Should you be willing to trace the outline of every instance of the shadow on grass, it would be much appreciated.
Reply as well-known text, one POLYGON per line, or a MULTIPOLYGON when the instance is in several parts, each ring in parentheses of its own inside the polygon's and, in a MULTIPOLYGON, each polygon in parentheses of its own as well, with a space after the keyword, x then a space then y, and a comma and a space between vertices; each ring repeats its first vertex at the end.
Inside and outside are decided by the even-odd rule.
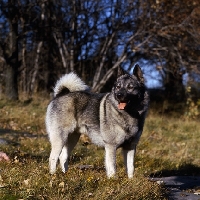
POLYGON ((16 162, 25 163, 23 164, 28 163, 32 161, 37 161, 35 162, 40 163, 47 162, 49 158, 47 155, 36 155, 29 153, 19 152, 21 151, 16 151, 10 154, 11 161, 16 162))
POLYGON ((200 167, 196 165, 189 163, 185 163, 181 165, 176 169, 175 169, 167 170, 169 169, 164 169, 155 173, 150 174, 150 177, 159 177, 176 176, 200 176, 200 167))
POLYGON ((14 136, 19 137, 19 136, 23 137, 27 137, 31 138, 36 137, 46 137, 48 136, 44 135, 35 134, 27 132, 15 130, 9 129, 1 129, 0 127, 0 136, 2 136, 12 134, 13 138, 14 136))
POLYGON ((21 151, 20 148, 20 138, 31 138, 35 139, 40 138, 47 138, 47 136, 45 135, 40 135, 27 132, 20 131, 16 130, 8 129, 0 129, 0 146, 3 145, 9 147, 10 151, 11 152, 6 152, 8 153, 11 160, 12 161, 18 161, 24 163, 31 160, 35 160, 39 163, 40 162, 48 159, 48 156, 44 155, 41 152, 41 156, 39 150, 35 153, 37 154, 33 154, 29 152, 21 151), (11 147, 12 145, 12 149, 11 147))
POLYGON ((11 193, 7 194, 2 197, 1 196, 1 200, 19 200, 20 198, 20 197, 13 194, 12 195, 12 191, 11 193))
POLYGON ((15 130, 9 129, 1 129, 0 127, 0 145, 11 145, 15 146, 19 145, 19 138, 23 137, 26 138, 38 138, 45 137, 43 138, 47 137, 47 135, 43 135, 35 134, 27 132, 15 130))

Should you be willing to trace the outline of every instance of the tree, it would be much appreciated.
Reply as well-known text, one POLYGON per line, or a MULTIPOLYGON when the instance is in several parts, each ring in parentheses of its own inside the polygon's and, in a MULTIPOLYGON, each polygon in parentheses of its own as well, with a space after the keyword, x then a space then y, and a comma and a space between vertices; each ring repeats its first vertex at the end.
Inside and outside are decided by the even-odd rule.
MULTIPOLYGON (((175 99, 175 100, 184 98, 183 80, 183 75, 192 71, 196 68, 195 73, 199 74, 200 72, 197 68, 199 64, 199 60, 200 54, 199 50, 200 44, 200 36, 199 32, 200 26, 199 20, 200 10, 197 6, 200 2, 199 0, 195 1, 172 1, 161 0, 154 2, 155 1, 144 2, 141 6, 142 11, 138 19, 141 25, 144 29, 146 36, 150 38, 147 45, 143 45, 138 49, 133 46, 134 52, 142 52, 144 57, 155 62, 157 70, 159 70, 163 77, 163 84, 166 90, 167 95, 169 99, 175 99), (192 70, 191 66, 195 66, 192 70), (141 24, 140 19, 142 22, 141 24)), ((136 40, 141 44, 145 37, 140 37, 136 40)))
POLYGON ((183 82, 183 74, 199 74, 199 65, 200 59, 199 46, 200 42, 199 29, 200 31, 199 18, 200 12, 198 7, 200 0, 176 1, 159 0, 155 1, 123 0, 102 0, 98 1, 86 0, 72 0, 66 1, 60 0, 38 1, 18 0, 2 0, 0 4, 1 21, 3 25, 2 34, 0 35, 1 53, 1 60, 5 60, 5 70, 14 69, 15 74, 12 79, 12 88, 16 87, 15 91, 19 90, 29 94, 30 96, 35 92, 43 90, 47 91, 51 90, 56 80, 60 75, 71 71, 75 71, 91 86, 93 91, 98 92, 105 90, 105 86, 115 75, 116 67, 121 66, 131 72, 135 63, 146 63, 143 67, 159 71, 163 79, 163 83, 166 93, 169 98, 182 99, 184 91, 183 82))
POLYGON ((6 80, 5 85, 6 83, 6 88, 5 93, 7 98, 11 100, 17 100, 18 98, 18 69, 20 62, 19 64, 18 55, 18 23, 19 13, 16 5, 17 1, 13 0, 9 0, 7 4, 5 4, 2 0, 1 5, 1 10, 6 17, 8 25, 9 32, 5 41, 0 43, 2 48, 5 64, 6 62, 6 80))

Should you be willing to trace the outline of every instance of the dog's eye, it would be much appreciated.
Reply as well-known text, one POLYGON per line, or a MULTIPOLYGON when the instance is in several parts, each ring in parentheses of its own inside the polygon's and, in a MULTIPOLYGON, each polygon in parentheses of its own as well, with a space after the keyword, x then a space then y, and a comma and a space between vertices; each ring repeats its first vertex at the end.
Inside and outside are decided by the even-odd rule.
POLYGON ((133 85, 128 85, 127 89, 128 87, 128 90, 132 90, 133 89, 133 85))
POLYGON ((120 89, 121 87, 120 83, 119 85, 118 83, 116 86, 116 89, 120 89))

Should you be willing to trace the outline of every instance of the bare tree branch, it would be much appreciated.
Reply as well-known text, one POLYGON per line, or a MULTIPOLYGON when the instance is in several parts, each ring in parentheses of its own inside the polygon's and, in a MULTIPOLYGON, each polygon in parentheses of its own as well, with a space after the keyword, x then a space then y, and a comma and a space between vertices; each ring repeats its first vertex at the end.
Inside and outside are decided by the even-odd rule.
POLYGON ((93 84, 92 88, 95 88, 98 83, 100 79, 100 75, 104 64, 107 57, 107 55, 106 55, 113 41, 114 35, 115 37, 115 32, 113 32, 110 38, 106 38, 106 40, 100 53, 100 57, 101 55, 102 57, 99 67, 96 70, 96 72, 93 80, 93 84))

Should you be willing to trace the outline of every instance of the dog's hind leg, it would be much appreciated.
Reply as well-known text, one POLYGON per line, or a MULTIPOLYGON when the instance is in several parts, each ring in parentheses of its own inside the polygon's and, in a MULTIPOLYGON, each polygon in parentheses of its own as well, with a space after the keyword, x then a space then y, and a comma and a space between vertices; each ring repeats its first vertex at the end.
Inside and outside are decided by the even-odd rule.
POLYGON ((106 170, 108 178, 114 177, 114 176, 116 172, 116 146, 106 144, 105 147, 105 162, 106 170))
POLYGON ((64 140, 63 142, 62 138, 58 137, 54 139, 50 138, 51 146, 51 151, 50 155, 49 160, 50 173, 53 174, 55 173, 56 169, 57 162, 60 154, 62 150, 64 144, 64 140))
POLYGON ((136 150, 136 146, 135 144, 133 148, 128 150, 123 148, 123 152, 124 162, 126 169, 126 173, 127 171, 128 178, 133 178, 134 170, 134 159, 136 150))
POLYGON ((68 160, 69 156, 68 153, 69 155, 68 149, 66 145, 64 145, 62 149, 61 153, 59 157, 60 163, 61 168, 64 173, 68 170, 68 160))
POLYGON ((80 137, 80 134, 76 132, 74 132, 70 134, 69 133, 66 144, 63 146, 62 151, 59 157, 60 163, 61 168, 64 173, 68 170, 68 162, 71 152, 74 148, 78 141, 80 137))

